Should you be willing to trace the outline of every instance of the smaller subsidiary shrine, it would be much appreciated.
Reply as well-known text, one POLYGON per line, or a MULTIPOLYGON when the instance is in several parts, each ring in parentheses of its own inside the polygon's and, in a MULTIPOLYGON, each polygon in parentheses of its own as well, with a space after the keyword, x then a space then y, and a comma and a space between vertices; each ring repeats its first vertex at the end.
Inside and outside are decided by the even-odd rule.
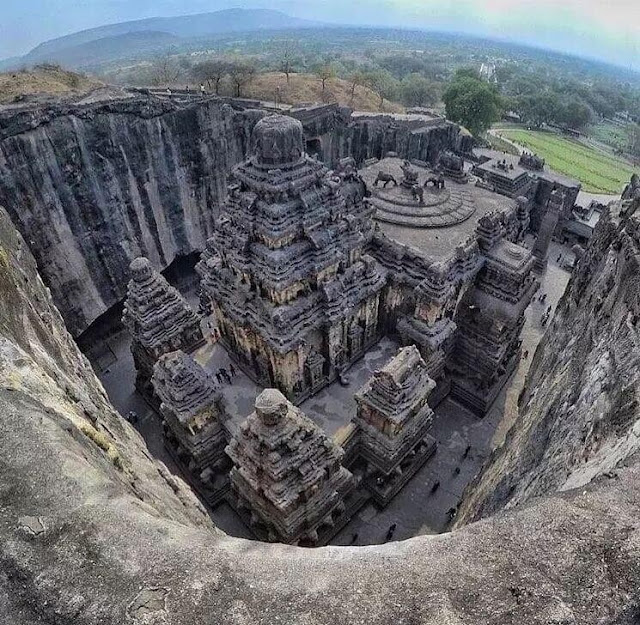
POLYGON ((167 282, 163 276, 153 268, 148 259, 141 257, 134 260, 130 265, 131 275, 122 320, 132 337, 131 349, 136 370, 136 387, 146 398, 158 403, 154 398, 151 380, 155 363, 162 355, 179 349, 190 351, 204 342, 199 318, 179 292, 167 282))
POLYGON ((160 411, 164 420, 163 425, 166 446, 179 463, 189 472, 202 494, 210 505, 216 505, 228 489, 228 472, 230 464, 225 452, 227 442, 223 424, 226 415, 222 409, 220 392, 210 375, 187 354, 181 350, 162 355, 155 366, 152 381, 155 392, 161 402, 160 411))
POLYGON ((359 456, 364 462, 365 484, 378 504, 386 505, 436 450, 436 442, 429 433, 433 419, 433 411, 427 402, 436 384, 429 376, 427 366, 414 345, 400 349, 397 355, 380 370, 376 372, 363 388, 356 394, 357 412, 353 420, 357 430, 359 456))
POLYGON ((266 389, 256 399, 255 410, 244 422, 227 447, 227 452, 234 464, 231 474, 232 489, 237 498, 236 509, 248 522, 254 533, 261 539, 308 546, 324 544, 347 523, 351 516, 347 501, 353 493, 355 482, 353 475, 341 463, 344 453, 329 437, 276 389, 266 389))

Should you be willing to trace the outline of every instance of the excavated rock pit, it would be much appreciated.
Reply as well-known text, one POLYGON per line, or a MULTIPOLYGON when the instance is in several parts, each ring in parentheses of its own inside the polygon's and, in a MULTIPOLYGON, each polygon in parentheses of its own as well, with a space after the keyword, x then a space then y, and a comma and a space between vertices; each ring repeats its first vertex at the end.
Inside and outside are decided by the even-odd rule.
POLYGON ((513 623, 638 623, 640 576, 640 472, 633 431, 639 415, 634 398, 638 370, 630 355, 631 341, 637 340, 637 221, 622 226, 607 221, 580 264, 564 302, 563 312, 551 328, 529 378, 540 389, 511 431, 505 448, 497 453, 471 491, 456 531, 372 547, 337 547, 309 550, 231 539, 214 527, 186 485, 150 456, 138 434, 113 410, 88 364, 65 329, 25 243, 3 212, 0 221, 0 457, 3 465, 0 474, 0 621, 17 625, 53 623, 169 623, 173 624, 302 623, 446 624, 513 623), (561 380, 566 367, 582 369, 591 380, 606 359, 616 364, 625 383, 584 388, 580 377, 561 380), (593 411, 579 399, 584 392, 600 398, 602 407, 619 406, 623 409, 593 411), (578 336, 569 347, 564 339, 583 323, 598 329, 588 339, 578 336), (559 399, 561 386, 566 388, 578 409, 559 399), (570 468, 573 482, 558 473, 558 465, 570 468), (597 459, 599 469, 587 473, 583 468, 597 459), (462 521, 484 515, 483 519, 464 525, 462 521))
MULTIPOLYGON (((204 206, 223 192, 226 168, 243 155, 245 136, 237 128, 251 125, 255 113, 212 102, 195 106, 133 98, 129 101, 26 111, 2 117, 0 143, 0 203, 6 202, 26 241, 0 208, 0 622, 13 625, 158 623, 169 624, 433 624, 634 625, 640 622, 640 411, 638 401, 640 382, 640 225, 638 218, 620 219, 616 205, 604 219, 580 261, 533 361, 520 400, 520 412, 504 441, 468 488, 452 532, 369 547, 329 547, 310 550, 232 538, 217 528, 189 487, 151 455, 140 435, 116 412, 86 358, 80 353, 52 299, 61 302, 68 323, 76 334, 121 297, 124 269, 131 254, 156 249, 160 266, 197 249, 207 231, 204 206), (184 150, 199 155, 188 159, 191 168, 229 158, 195 188, 179 162, 184 150), (36 254, 51 290, 41 280, 31 249, 36 254), (204 140, 187 140, 182 125, 204 140), (134 249, 134 241, 146 242, 147 250, 134 249), (84 209, 99 206, 99 214, 84 209)), ((373 144, 403 143, 386 128, 373 144)), ((351 137, 372 132, 359 125, 351 137)))

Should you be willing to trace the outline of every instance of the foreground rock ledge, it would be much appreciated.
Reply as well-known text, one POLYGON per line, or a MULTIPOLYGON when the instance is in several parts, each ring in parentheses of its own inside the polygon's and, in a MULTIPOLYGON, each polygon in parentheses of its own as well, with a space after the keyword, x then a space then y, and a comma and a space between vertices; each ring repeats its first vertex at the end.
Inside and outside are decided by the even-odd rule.
POLYGON ((89 366, 67 334, 24 242, 19 238, 4 211, 0 214, 0 623, 16 625, 157 623, 194 625, 199 624, 439 624, 525 623, 530 624, 638 623, 640 589, 640 465, 633 454, 614 470, 579 489, 528 500, 509 512, 501 512, 447 534, 370 547, 307 550, 229 538, 214 527, 186 485, 150 457, 139 435, 118 417, 89 366))

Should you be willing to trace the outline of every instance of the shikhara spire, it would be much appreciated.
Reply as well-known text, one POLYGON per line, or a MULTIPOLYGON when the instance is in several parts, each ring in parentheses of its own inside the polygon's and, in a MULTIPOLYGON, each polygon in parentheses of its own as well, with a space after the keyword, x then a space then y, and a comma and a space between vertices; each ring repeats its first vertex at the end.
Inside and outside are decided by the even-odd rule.
POLYGON ((180 349, 190 350, 203 341, 203 337, 198 317, 178 291, 168 283, 162 275, 154 269, 148 259, 141 257, 134 260, 130 265, 131 275, 122 320, 132 337, 132 351, 137 373, 136 386, 144 394, 151 397, 152 391, 150 383, 154 364, 163 354, 180 349))

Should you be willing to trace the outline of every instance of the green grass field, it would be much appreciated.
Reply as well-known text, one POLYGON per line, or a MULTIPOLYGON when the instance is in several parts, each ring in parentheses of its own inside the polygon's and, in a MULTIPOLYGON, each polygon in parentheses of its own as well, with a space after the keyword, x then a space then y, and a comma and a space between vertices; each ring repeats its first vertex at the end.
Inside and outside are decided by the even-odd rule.
POLYGON ((587 130, 587 134, 597 140, 611 147, 624 150, 628 148, 630 141, 631 125, 618 125, 611 122, 605 121, 589 126, 587 130))
POLYGON ((584 190, 589 192, 619 194, 634 172, 634 168, 622 160, 598 150, 584 145, 577 141, 548 132, 510 129, 499 132, 504 136, 545 159, 547 166, 551 169, 580 181, 584 190))

